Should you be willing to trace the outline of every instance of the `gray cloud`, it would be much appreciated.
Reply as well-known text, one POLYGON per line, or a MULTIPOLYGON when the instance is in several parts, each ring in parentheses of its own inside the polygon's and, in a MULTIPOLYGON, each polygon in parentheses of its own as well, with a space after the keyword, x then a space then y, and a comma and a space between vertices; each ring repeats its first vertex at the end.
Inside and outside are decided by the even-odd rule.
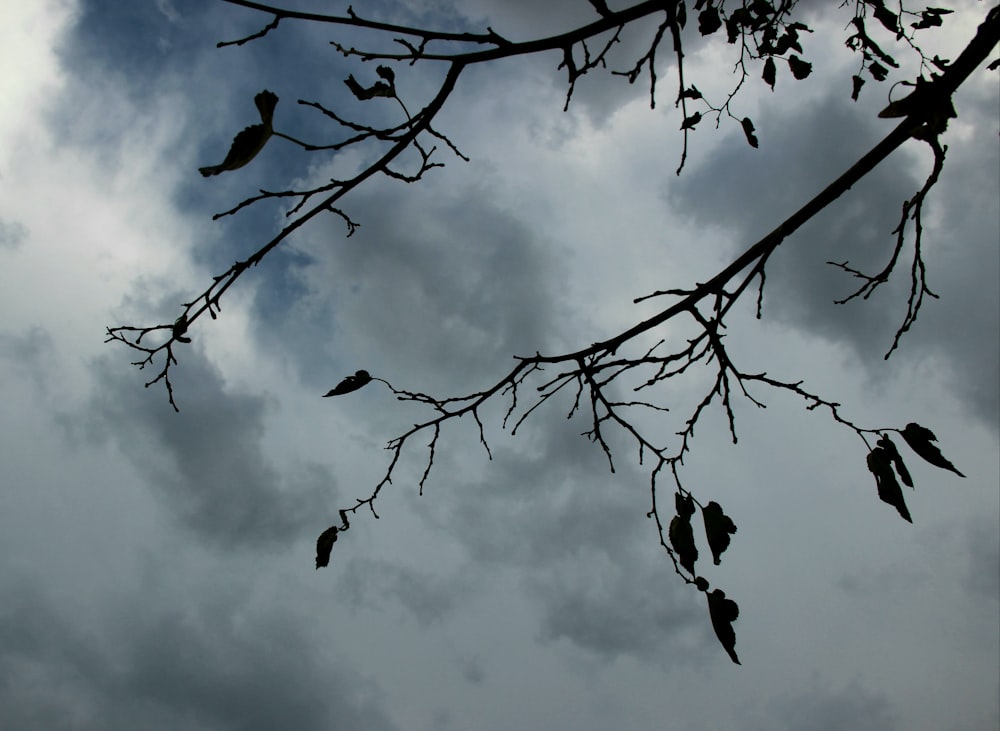
MULTIPOLYGON (((855 290, 857 281, 823 263, 848 261, 852 267, 871 273, 880 271, 889 258, 902 201, 912 195, 922 183, 910 172, 915 163, 906 150, 896 153, 840 199, 789 238, 769 262, 764 316, 850 346, 866 363, 879 364, 903 318, 909 287, 909 247, 905 248, 892 280, 868 301, 856 300, 843 306, 832 304, 855 290)), ((930 287, 945 300, 926 299, 917 324, 904 336, 898 358, 915 353, 934 354, 954 376, 954 387, 973 413, 996 429, 999 400, 996 358, 998 335, 995 316, 998 305, 995 283, 997 220, 971 213, 997 198, 997 179, 971 157, 984 154, 974 142, 953 138, 944 180, 932 191, 925 222, 924 244, 930 287), (967 172, 975 181, 961 187, 950 183, 967 172), (984 265, 969 270, 964 261, 977 260, 984 265), (948 216, 936 222, 936 210, 946 210, 948 216), (954 256, 960 239, 962 260, 954 256)), ((689 172, 688 185, 672 187, 666 192, 672 206, 702 227, 720 227, 737 235, 740 249, 766 234, 821 187, 841 173, 854 158, 844 158, 844 150, 866 151, 877 140, 875 128, 834 98, 778 118, 766 113, 760 116, 762 145, 767 147, 766 160, 733 136, 689 172)), ((969 117, 982 120, 985 101, 981 96, 970 108, 969 117)), ((889 370, 872 369, 872 377, 889 370)))
POLYGON ((207 543, 228 549, 289 546, 304 535, 311 535, 317 528, 314 510, 337 498, 336 483, 327 466, 306 463, 290 472, 265 457, 267 397, 226 389, 217 370, 194 348, 183 354, 183 363, 174 369, 175 392, 182 409, 178 415, 167 405, 165 392, 136 388, 136 373, 125 367, 120 357, 105 356, 93 363, 97 388, 81 414, 67 418, 70 433, 90 439, 113 439, 183 524, 207 543))
POLYGON ((768 704, 767 719, 753 722, 746 726, 747 731, 840 731, 893 731, 900 726, 885 697, 864 687, 860 682, 854 682, 838 691, 816 688, 810 692, 799 695, 786 694, 768 704))
POLYGON ((995 601, 1000 600, 1000 537, 998 537, 996 515, 990 519, 985 517, 975 523, 968 536, 969 546, 969 564, 965 579, 965 585, 970 592, 989 600, 995 601))
POLYGON ((4 587, 8 600, 0 611, 0 723, 6 728, 39 728, 113 731, 140 728, 152 731, 181 728, 209 731, 295 729, 393 729, 372 687, 346 672, 328 665, 294 619, 279 612, 251 613, 238 623, 232 619, 237 607, 209 600, 190 610, 168 601, 165 606, 149 606, 149 597, 136 595, 92 626, 79 613, 71 617, 49 604, 31 584, 4 587))
POLYGON ((17 221, 7 221, 0 218, 0 249, 6 249, 13 250, 18 248, 27 236, 27 230, 25 226, 17 221))

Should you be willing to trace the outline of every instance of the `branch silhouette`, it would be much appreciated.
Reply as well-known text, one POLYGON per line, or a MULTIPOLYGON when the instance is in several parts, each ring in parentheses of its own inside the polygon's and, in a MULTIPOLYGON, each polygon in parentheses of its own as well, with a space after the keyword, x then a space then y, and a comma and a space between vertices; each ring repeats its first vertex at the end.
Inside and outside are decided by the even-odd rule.
MULTIPOLYGON (((614 472, 614 454, 606 435, 610 426, 620 428, 635 443, 640 464, 649 465, 649 518, 655 522, 659 542, 680 578, 706 594, 713 627, 731 659, 738 664, 732 623, 739 615, 737 603, 699 574, 691 517, 701 509, 711 555, 717 564, 737 527, 715 500, 703 504, 682 482, 681 469, 701 416, 713 405, 724 410, 733 442, 739 439, 733 402, 741 397, 759 409, 766 406, 757 389, 784 392, 799 397, 807 410, 822 410, 861 439, 880 499, 894 505, 903 518, 911 519, 895 475, 911 486, 912 479, 887 433, 896 432, 925 461, 962 476, 934 445, 931 431, 913 423, 904 428, 859 426, 842 414, 840 404, 803 388, 803 382, 743 371, 725 348, 725 318, 756 282, 759 319, 769 258, 796 230, 844 194, 910 139, 929 145, 935 161, 922 188, 903 204, 890 259, 882 271, 869 276, 845 262, 829 263, 863 282, 857 291, 840 302, 869 297, 897 268, 912 221, 913 257, 907 311, 886 354, 887 359, 917 319, 925 296, 932 297, 923 260, 923 203, 940 176, 947 148, 938 139, 955 113, 950 97, 991 54, 1000 36, 1000 6, 990 9, 973 39, 953 63, 923 55, 913 32, 941 25, 944 9, 894 13, 878 0, 856 2, 847 47, 861 55, 861 67, 852 80, 855 100, 867 76, 882 82, 898 62, 873 39, 865 23, 875 20, 920 57, 921 73, 912 96, 891 105, 882 116, 900 119, 896 127, 830 184, 706 281, 685 289, 662 290, 635 299, 636 303, 654 298, 667 301, 658 313, 598 342, 564 353, 516 355, 514 365, 495 382, 467 395, 438 396, 399 388, 360 369, 324 395, 343 396, 380 379, 399 401, 430 409, 431 415, 388 441, 389 460, 384 475, 368 495, 339 510, 340 521, 323 532, 317 542, 316 568, 328 565, 334 542, 362 508, 378 519, 375 503, 417 435, 427 436, 424 468, 417 485, 421 495, 433 467, 444 423, 471 414, 487 457, 492 458, 480 411, 488 401, 504 400, 507 405, 501 427, 515 434, 528 417, 563 391, 574 393, 568 418, 583 414, 589 427, 583 434, 602 450, 614 472), (671 449, 643 428, 633 414, 670 410, 655 399, 656 387, 689 371, 694 364, 711 365, 715 374, 706 392, 688 415, 671 449), (687 323, 696 334, 681 343, 658 331, 677 320, 687 323), (673 516, 661 497, 665 478, 673 495, 673 516), (627 382, 638 398, 622 400, 615 392, 627 382)), ((303 13, 245 0, 222 0, 272 17, 259 31, 218 46, 239 46, 263 39, 285 20, 323 23, 380 32, 393 43, 394 52, 350 47, 334 41, 333 48, 348 58, 402 64, 443 64, 443 76, 433 96, 412 116, 398 93, 400 81, 390 65, 377 66, 378 80, 363 81, 351 74, 344 83, 361 103, 397 102, 404 117, 383 127, 356 122, 318 102, 299 100, 299 106, 318 111, 347 136, 325 144, 308 144, 272 128, 267 98, 259 103, 263 129, 234 160, 216 167, 230 171, 247 163, 272 136, 317 153, 368 144, 381 150, 376 160, 352 177, 301 190, 262 191, 215 217, 231 216, 265 200, 298 199, 287 215, 291 221, 246 259, 236 262, 183 307, 173 325, 108 327, 107 339, 139 352, 138 368, 160 369, 145 385, 164 384, 171 407, 179 410, 170 376, 178 345, 191 343, 190 328, 205 314, 216 320, 223 295, 244 275, 297 230, 326 212, 344 219, 349 237, 359 225, 340 207, 342 199, 377 174, 413 184, 437 166, 437 142, 462 160, 469 159, 433 124, 467 68, 518 56, 558 52, 567 77, 567 108, 578 80, 590 72, 606 68, 625 28, 646 22, 654 25, 652 42, 632 66, 614 73, 633 83, 648 71, 652 107, 657 94, 656 53, 669 35, 677 73, 676 107, 680 110, 683 139, 678 174, 687 160, 688 138, 706 117, 736 121, 751 146, 758 146, 753 121, 733 113, 731 104, 757 64, 764 82, 773 88, 780 60, 795 81, 811 75, 801 40, 812 30, 796 19, 797 2, 759 3, 726 11, 719 2, 698 3, 697 30, 704 37, 724 29, 727 42, 739 48, 735 87, 715 106, 685 77, 683 39, 689 23, 685 1, 649 0, 613 12, 603 1, 590 0, 597 19, 561 34, 523 41, 510 40, 488 27, 485 33, 457 33, 406 27, 360 18, 351 7, 344 16, 303 13), (404 171, 392 167, 408 149, 416 153, 416 170, 404 171)))

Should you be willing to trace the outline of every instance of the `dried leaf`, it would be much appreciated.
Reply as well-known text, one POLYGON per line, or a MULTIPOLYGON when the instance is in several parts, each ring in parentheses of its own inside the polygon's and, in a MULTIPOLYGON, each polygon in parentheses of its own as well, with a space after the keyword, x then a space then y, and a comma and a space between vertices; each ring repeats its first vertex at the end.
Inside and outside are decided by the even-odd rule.
POLYGON ((910 423, 900 432, 904 439, 914 452, 931 464, 940 468, 949 470, 961 477, 965 477, 949 460, 945 458, 938 447, 931 443, 937 441, 936 436, 930 430, 915 423, 910 423))
POLYGON ((364 370, 358 370, 354 375, 345 377, 335 388, 326 393, 323 397, 327 397, 336 396, 352 392, 359 389, 371 381, 373 379, 368 372, 364 370))
POLYGON ((715 7, 710 5, 698 15, 699 32, 704 36, 711 35, 721 28, 722 24, 718 11, 715 7))
POLYGON ((747 140, 750 145, 755 148, 758 148, 759 142, 754 133, 755 129, 753 124, 749 117, 744 117, 741 121, 741 125, 747 140))
POLYGON ((316 569, 328 566, 332 548, 338 537, 339 528, 336 526, 332 526, 327 529, 318 537, 316 545, 316 569))
POLYGON ((205 177, 211 176, 241 168, 251 162, 264 147, 273 134, 272 122, 274 110, 279 98, 272 92, 265 90, 256 95, 254 100, 260 114, 262 123, 255 125, 248 126, 236 135, 224 160, 221 164, 199 168, 199 172, 205 177))
POLYGON ((883 435, 878 442, 878 446, 884 449, 903 483, 911 488, 914 486, 912 478, 905 465, 899 452, 895 445, 887 435, 883 435))
POLYGON ((857 101, 859 96, 860 91, 865 82, 865 80, 859 75, 853 75, 852 77, 853 87, 851 96, 852 100, 857 101))
POLYGON ((775 85, 776 77, 776 66, 773 57, 769 56, 765 62, 762 77, 765 82, 773 89, 775 85))
POLYGON ((681 126, 680 130, 688 129, 692 129, 697 123, 701 121, 702 117, 701 112, 697 112, 685 118, 681 126))
POLYGON ((721 561, 720 556, 728 547, 730 543, 730 535, 737 532, 737 527, 730 517, 725 514, 721 506, 716 502, 712 501, 705 506, 702 511, 708 544, 713 555, 715 565, 719 565, 721 561))
POLYGON ((727 598, 724 591, 716 589, 707 594, 711 621, 716 634, 721 644, 735 664, 741 664, 734 649, 736 637, 732 623, 739 618, 739 609, 736 602, 727 598))
POLYGON ((867 463, 869 469, 875 477, 879 499, 893 506, 906 521, 913 522, 905 502, 902 491, 893 471, 890 457, 882 447, 876 447, 867 456, 867 463))
POLYGON ((804 61, 796 55, 792 54, 788 59, 788 64, 795 79, 802 80, 809 76, 812 70, 812 64, 804 61))
POLYGON ((695 510, 694 504, 690 497, 684 498, 677 494, 675 500, 678 514, 672 519, 668 529, 668 534, 671 545, 676 553, 680 563, 689 573, 694 574, 694 564, 698 557, 698 551, 695 544, 693 531, 690 519, 695 510))

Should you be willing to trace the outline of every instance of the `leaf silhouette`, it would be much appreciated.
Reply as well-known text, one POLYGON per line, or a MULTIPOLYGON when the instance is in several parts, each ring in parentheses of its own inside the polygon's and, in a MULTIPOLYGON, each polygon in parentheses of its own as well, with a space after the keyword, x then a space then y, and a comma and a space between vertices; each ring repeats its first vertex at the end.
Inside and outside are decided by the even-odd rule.
MULTIPOLYGON (((393 97, 395 93, 392 85, 380 81, 374 83, 371 87, 365 88, 359 84, 352 74, 344 82, 355 96, 360 100, 364 101, 377 97, 393 97)), ((379 67, 388 70, 391 74, 391 70, 387 67, 379 67)))
POLYGON ((882 501, 895 507, 901 516, 907 521, 912 523, 912 519, 906 505, 902 491, 893 471, 891 457, 882 447, 876 447, 867 456, 867 463, 869 469, 875 477, 879 497, 882 501))
POLYGON ((750 145, 755 148, 758 148, 759 143, 757 138, 754 133, 755 129, 751 119, 748 117, 744 117, 741 121, 741 125, 747 140, 750 145))
POLYGON ((796 55, 792 54, 788 59, 788 64, 795 79, 800 80, 804 79, 810 75, 812 70, 812 64, 804 61, 796 55))
POLYGON ((355 374, 344 378, 336 387, 324 394, 323 398, 349 393, 359 389, 371 381, 373 379, 368 372, 364 370, 358 370, 355 374))
POLYGON ((698 15, 699 32, 704 36, 711 35, 721 28, 722 24, 718 11, 714 6, 710 5, 698 15))
POLYGON ((949 460, 944 457, 937 446, 933 444, 937 439, 932 431, 915 423, 910 423, 900 432, 904 439, 914 452, 926 461, 940 468, 949 470, 961 477, 965 477, 949 460))
POLYGON ((681 126, 681 130, 694 128, 694 126, 700 122, 702 118, 701 112, 696 112, 684 119, 681 126))
POLYGON ((199 172, 205 177, 211 176, 241 168, 251 162, 264 147, 271 137, 273 133, 272 123, 274 110, 279 99, 275 93, 264 90, 255 96, 254 100, 262 120, 261 124, 248 126, 236 135, 224 160, 221 164, 199 168, 199 172))
POLYGON ((878 442, 878 446, 884 449, 904 484, 912 488, 914 486, 912 478, 905 465, 900 454, 895 445, 887 435, 883 435, 878 442))
POLYGON ((735 664, 741 664, 735 651, 735 642, 736 638, 732 623, 739 618, 739 609, 736 602, 727 598, 724 591, 716 589, 707 594, 711 623, 721 644, 735 664))
POLYGON ((883 2, 876 2, 874 10, 874 17, 888 30, 894 33, 899 37, 900 29, 898 16, 887 8, 883 2))
POLYGON ((339 528, 336 526, 332 526, 327 529, 318 537, 316 545, 316 569, 328 566, 332 548, 338 537, 339 528))
POLYGON ((728 547, 730 543, 730 535, 737 532, 737 526, 723 511, 722 507, 716 502, 712 501, 705 506, 702 510, 708 544, 713 555, 715 565, 719 565, 721 561, 720 556, 728 547))
POLYGON ((695 544, 693 531, 690 520, 695 510, 693 500, 689 497, 685 498, 676 493, 675 500, 678 514, 672 519, 668 529, 668 534, 672 547, 677 554, 680 564, 692 574, 694 574, 694 564, 698 557, 698 551, 695 544))
POLYGON ((853 87, 851 96, 852 100, 857 101, 862 87, 866 81, 859 75, 853 75, 852 78, 853 87))
POLYGON ((762 77, 765 82, 773 89, 775 85, 776 77, 776 66, 773 57, 769 56, 765 62, 762 77))

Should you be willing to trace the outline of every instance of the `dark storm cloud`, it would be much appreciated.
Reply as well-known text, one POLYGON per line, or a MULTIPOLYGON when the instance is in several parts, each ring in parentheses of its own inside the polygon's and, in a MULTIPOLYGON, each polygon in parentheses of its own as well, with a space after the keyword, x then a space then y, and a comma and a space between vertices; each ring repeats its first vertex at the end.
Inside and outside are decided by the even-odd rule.
POLYGON ((94 362, 97 387, 82 416, 68 420, 73 433, 116 441, 122 452, 149 481, 175 516, 205 542, 225 548, 286 547, 315 529, 314 509, 336 498, 335 482, 327 467, 309 463, 288 473, 265 457, 265 433, 266 397, 226 389, 216 369, 192 348, 174 370, 175 393, 182 410, 176 414, 166 402, 165 393, 137 388, 137 374, 126 367, 120 353, 94 362))
POLYGON ((189 729, 259 731, 283 728, 327 730, 358 729, 388 730, 394 727, 377 705, 379 700, 372 687, 349 674, 327 665, 296 619, 276 611, 260 613, 240 607, 240 621, 233 620, 236 609, 225 602, 207 600, 194 609, 178 607, 175 597, 126 596, 97 624, 47 601, 31 583, 3 586, 7 600, 0 609, 0 727, 13 729, 60 728, 101 731, 189 729), (167 600, 150 606, 148 599, 167 600))
POLYGON ((461 579, 447 579, 428 571, 421 570, 373 559, 356 558, 351 560, 338 581, 338 595, 356 608, 363 607, 380 608, 387 604, 401 606, 413 615, 420 624, 424 626, 443 621, 456 605, 461 579))

